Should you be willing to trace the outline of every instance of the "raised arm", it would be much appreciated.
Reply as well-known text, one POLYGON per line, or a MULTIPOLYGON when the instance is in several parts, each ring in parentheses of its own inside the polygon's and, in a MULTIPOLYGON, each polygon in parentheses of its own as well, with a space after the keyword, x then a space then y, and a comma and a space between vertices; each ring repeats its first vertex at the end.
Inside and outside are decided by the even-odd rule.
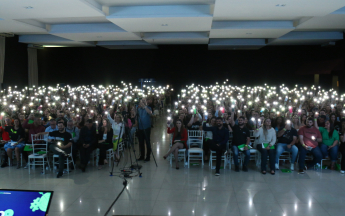
POLYGON ((192 115, 192 117, 187 125, 189 127, 193 124, 194 120, 194 115, 192 115))

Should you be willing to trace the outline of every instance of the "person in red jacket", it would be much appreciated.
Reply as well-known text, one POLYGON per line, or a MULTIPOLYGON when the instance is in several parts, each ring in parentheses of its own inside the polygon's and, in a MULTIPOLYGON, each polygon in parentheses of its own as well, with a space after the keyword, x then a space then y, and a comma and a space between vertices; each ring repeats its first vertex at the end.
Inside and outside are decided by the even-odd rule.
POLYGON ((188 148, 187 146, 187 142, 188 136, 187 131, 184 127, 181 120, 179 118, 175 123, 175 127, 171 129, 170 130, 170 126, 168 123, 167 133, 170 134, 174 133, 173 134, 172 146, 169 152, 165 155, 162 157, 165 159, 172 153, 174 153, 176 164, 176 169, 179 169, 178 158, 178 151, 179 149, 188 148))
MULTIPOLYGON (((0 130, 1 138, 2 138, 1 140, 1 144, 3 144, 7 142, 8 141, 10 141, 10 137, 8 132, 6 132, 4 128, 0 126, 0 130)), ((5 155, 3 163, 1 164, 1 168, 7 167, 8 165, 8 156, 6 150, 5 153, 4 151, 5 155)), ((8 126, 7 124, 6 126, 8 126)))

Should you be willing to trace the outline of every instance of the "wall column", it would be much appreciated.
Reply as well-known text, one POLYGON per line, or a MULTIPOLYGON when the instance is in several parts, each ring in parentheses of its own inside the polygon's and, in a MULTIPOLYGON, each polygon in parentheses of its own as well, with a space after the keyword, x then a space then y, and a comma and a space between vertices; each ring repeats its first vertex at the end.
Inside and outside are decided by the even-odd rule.
POLYGON ((319 86, 319 74, 314 74, 314 85, 315 87, 319 86))
POLYGON ((339 87, 338 76, 334 75, 332 77, 332 88, 336 90, 338 90, 339 87))
POLYGON ((4 70, 5 58, 5 37, 0 36, 0 89, 4 88, 3 87, 4 70))
POLYGON ((38 86, 38 71, 37 54, 37 49, 32 48, 28 48, 28 77, 29 87, 36 86, 38 86))

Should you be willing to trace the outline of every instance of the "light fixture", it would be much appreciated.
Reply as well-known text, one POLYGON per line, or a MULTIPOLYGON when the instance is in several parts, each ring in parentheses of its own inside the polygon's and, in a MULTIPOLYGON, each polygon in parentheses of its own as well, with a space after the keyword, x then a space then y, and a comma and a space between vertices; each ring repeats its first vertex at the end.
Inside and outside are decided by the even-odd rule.
POLYGON ((168 24, 163 24, 160 26, 168 26, 168 24))
POLYGON ((25 9, 32 9, 34 8, 30 6, 26 6, 25 9))

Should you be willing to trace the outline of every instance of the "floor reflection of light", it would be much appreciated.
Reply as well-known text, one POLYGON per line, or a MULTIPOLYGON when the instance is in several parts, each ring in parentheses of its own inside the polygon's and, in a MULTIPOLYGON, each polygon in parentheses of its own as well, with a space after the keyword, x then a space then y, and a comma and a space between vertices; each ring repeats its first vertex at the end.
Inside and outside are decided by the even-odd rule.
POLYGON ((98 210, 99 211, 100 211, 99 207, 98 210))
POLYGON ((194 210, 192 212, 194 215, 194 210))
POLYGON ((249 200, 249 205, 252 206, 252 200, 249 200))
POLYGON ((60 202, 60 207, 62 211, 63 208, 63 202, 60 202))
POLYGON ((312 203, 311 199, 308 204, 309 208, 311 208, 312 204, 312 203))
POLYGON ((296 203, 294 207, 295 207, 295 209, 296 211, 298 207, 296 203))

